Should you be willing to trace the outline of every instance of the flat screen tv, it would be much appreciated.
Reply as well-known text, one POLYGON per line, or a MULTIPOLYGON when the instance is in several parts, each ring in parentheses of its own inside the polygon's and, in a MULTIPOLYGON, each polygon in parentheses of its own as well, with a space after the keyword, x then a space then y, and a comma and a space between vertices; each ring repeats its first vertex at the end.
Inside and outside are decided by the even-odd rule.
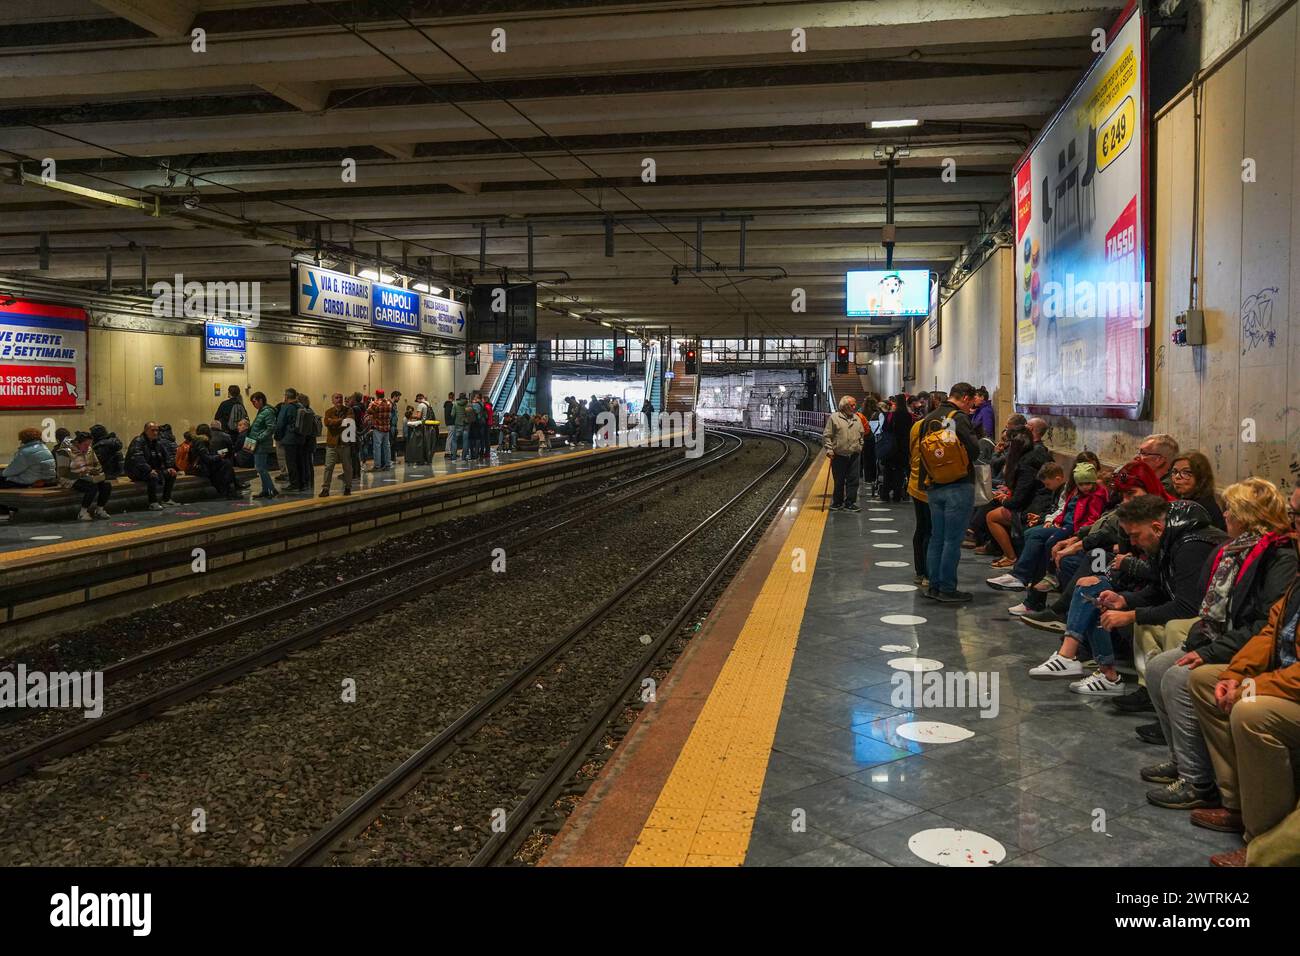
POLYGON ((928 315, 930 303, 930 279, 928 270, 871 270, 867 271, 851 271, 846 274, 846 315, 850 317, 924 317, 928 315))

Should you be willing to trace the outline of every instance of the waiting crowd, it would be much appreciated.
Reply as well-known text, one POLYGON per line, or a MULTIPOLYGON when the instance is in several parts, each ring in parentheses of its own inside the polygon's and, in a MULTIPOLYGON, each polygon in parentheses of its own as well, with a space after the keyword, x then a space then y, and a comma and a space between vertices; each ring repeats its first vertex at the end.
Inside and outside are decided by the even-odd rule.
MULTIPOLYGON (((170 425, 149 422, 126 445, 103 425, 95 424, 88 432, 57 429, 52 446, 44 441, 40 428, 22 428, 17 449, 0 473, 0 489, 59 487, 69 490, 80 503, 77 520, 107 519, 115 479, 125 477, 146 487, 149 510, 179 506, 172 496, 179 475, 204 477, 220 495, 235 500, 250 489, 237 475, 236 468, 255 469, 261 484, 255 498, 272 499, 286 493, 314 493, 317 445, 324 444, 324 466, 319 497, 329 497, 336 469, 341 475, 342 495, 350 495, 367 461, 372 472, 390 471, 403 443, 409 464, 428 464, 433 454, 427 426, 439 421, 446 429, 445 458, 469 462, 489 461, 495 437, 503 450, 514 451, 529 443, 542 450, 559 441, 575 444, 591 442, 595 419, 603 412, 618 412, 617 400, 593 397, 589 405, 569 397, 567 422, 556 425, 548 415, 506 414, 499 422, 490 401, 480 392, 448 393, 439 420, 423 392, 402 409, 402 392, 376 389, 373 395, 333 393, 330 405, 317 414, 307 394, 287 387, 280 402, 272 405, 264 392, 254 390, 245 400, 240 386, 231 386, 208 424, 200 424, 177 439, 170 425), (273 455, 280 473, 271 475, 273 455)), ((0 505, 0 514, 9 515, 14 510, 0 505)))
MULTIPOLYGON (((1109 700, 1119 713, 1153 712, 1155 721, 1135 727, 1141 741, 1167 749, 1168 758, 1141 770, 1150 804, 1190 812, 1193 825, 1244 835, 1254 863, 1300 863, 1300 810, 1297 806, 1300 735, 1300 486, 1286 494, 1266 479, 1247 478, 1217 492, 1211 462, 1199 451, 1183 451, 1173 436, 1155 433, 1141 442, 1136 458, 1113 469, 1085 450, 1063 465, 1044 443, 1049 427, 1043 419, 1013 415, 994 441, 994 416, 986 391, 961 382, 948 391, 886 400, 843 398, 822 434, 834 481, 831 511, 858 511, 859 482, 870 481, 881 501, 899 501, 904 487, 915 507, 914 569, 923 597, 945 603, 968 603, 974 596, 956 588, 962 550, 993 559, 989 587, 1023 595, 1008 613, 1029 627, 1061 635, 1059 647, 1028 673, 1036 679, 1069 679, 1070 692, 1109 700), (1118 667, 1121 658, 1132 658, 1138 687, 1130 692, 1118 667)), ((1245 847, 1210 858, 1217 866, 1245 865, 1245 847)))

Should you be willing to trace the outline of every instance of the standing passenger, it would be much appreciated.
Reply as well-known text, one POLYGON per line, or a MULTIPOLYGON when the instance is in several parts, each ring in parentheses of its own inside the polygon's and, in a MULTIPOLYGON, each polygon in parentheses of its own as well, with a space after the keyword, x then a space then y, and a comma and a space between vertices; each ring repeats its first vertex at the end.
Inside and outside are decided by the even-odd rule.
POLYGON ((269 471, 269 461, 272 451, 277 419, 275 411, 268 405, 265 394, 259 391, 249 396, 255 410, 255 415, 250 426, 245 431, 244 448, 253 452, 254 465, 261 481, 261 493, 253 497, 268 499, 273 499, 279 495, 269 471))
POLYGON ((828 417, 823 435, 823 443, 830 462, 834 485, 830 510, 857 512, 861 510, 856 501, 860 474, 859 457, 863 442, 862 426, 856 414, 856 399, 846 394, 840 401, 838 412, 828 417))
POLYGON ((276 414, 275 435, 282 458, 282 469, 287 477, 288 486, 287 490, 291 492, 303 490, 301 483, 300 453, 302 440, 297 431, 297 413, 301 406, 298 401, 298 394, 295 388, 286 388, 283 403, 279 406, 276 414))
POLYGON ((374 473, 392 468, 391 428, 392 424, 392 405, 385 397, 384 389, 375 389, 375 399, 370 403, 367 414, 373 437, 373 450, 374 463, 371 469, 374 473))
POLYGON ((980 451, 968 414, 974 403, 975 388, 964 381, 953 385, 946 400, 925 418, 919 436, 921 444, 921 466, 926 473, 928 502, 931 515, 931 536, 926 561, 929 587, 924 596, 945 602, 969 602, 973 594, 957 590, 957 573, 964 533, 969 524, 974 505, 975 464, 980 451), (947 432, 947 440, 937 447, 945 453, 943 459, 927 451, 927 439, 939 432, 947 432), (965 469, 954 467, 950 462, 961 462, 959 451, 965 454, 965 469))
POLYGON ((329 497, 332 477, 336 463, 342 466, 343 496, 351 495, 353 472, 352 448, 356 439, 355 420, 349 407, 344 404, 342 392, 332 395, 332 406, 326 410, 323 418, 326 441, 324 472, 320 497, 329 497))

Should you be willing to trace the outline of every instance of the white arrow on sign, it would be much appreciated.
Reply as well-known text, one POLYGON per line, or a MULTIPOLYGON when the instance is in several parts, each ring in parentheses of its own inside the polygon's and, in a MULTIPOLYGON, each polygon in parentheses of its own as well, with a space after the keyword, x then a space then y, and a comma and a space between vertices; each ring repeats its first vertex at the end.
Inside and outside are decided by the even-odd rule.
POLYGON ((66 390, 68 394, 75 398, 77 394, 75 386, 70 382, 65 381, 64 384, 66 390))

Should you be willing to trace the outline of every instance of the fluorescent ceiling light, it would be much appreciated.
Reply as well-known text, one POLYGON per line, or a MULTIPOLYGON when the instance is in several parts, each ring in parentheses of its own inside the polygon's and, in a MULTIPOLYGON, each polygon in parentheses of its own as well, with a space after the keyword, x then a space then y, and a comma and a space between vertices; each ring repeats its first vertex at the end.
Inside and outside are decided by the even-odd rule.
POLYGON ((431 287, 426 283, 415 283, 412 288, 418 291, 424 292, 433 295, 441 295, 445 290, 440 287, 431 287))
POLYGON ((390 274, 384 273, 382 274, 372 269, 363 269, 358 274, 359 277, 384 283, 391 283, 395 281, 396 277, 390 274))
POLYGON ((892 120, 872 120, 869 126, 873 129, 915 127, 920 125, 920 119, 896 119, 892 120))

